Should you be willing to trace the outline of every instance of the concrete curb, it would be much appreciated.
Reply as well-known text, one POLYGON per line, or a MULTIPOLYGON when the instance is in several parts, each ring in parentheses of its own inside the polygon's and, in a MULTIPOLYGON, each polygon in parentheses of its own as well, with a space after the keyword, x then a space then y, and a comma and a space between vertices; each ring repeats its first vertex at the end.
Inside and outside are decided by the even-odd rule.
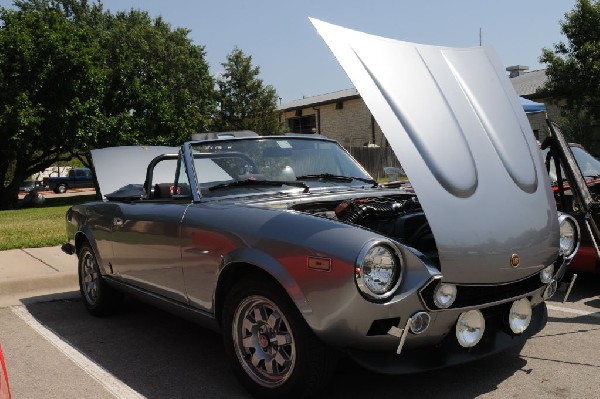
POLYGON ((42 248, 19 249, 4 251, 0 251, 0 307, 12 306, 21 304, 25 301, 36 297, 78 291, 77 257, 64 254, 59 247, 46 247, 42 248))
POLYGON ((78 290, 79 288, 76 274, 61 274, 63 275, 44 277, 19 278, 12 279, 8 281, 0 281, 0 296, 9 295, 14 295, 26 293, 57 291, 67 291, 78 290))

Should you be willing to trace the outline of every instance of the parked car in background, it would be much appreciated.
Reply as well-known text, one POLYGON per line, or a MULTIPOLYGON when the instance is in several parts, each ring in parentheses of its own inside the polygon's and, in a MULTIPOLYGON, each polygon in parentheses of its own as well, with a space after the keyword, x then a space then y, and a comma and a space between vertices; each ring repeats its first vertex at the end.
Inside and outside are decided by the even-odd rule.
POLYGON ((7 370, 1 345, 0 348, 0 399, 11 399, 11 396, 9 383, 7 370))
POLYGON ((314 20, 316 26, 360 92, 409 176, 412 188, 379 187, 364 170, 336 141, 313 135, 218 137, 184 143, 181 147, 119 147, 91 151, 103 200, 74 206, 66 214, 68 242, 62 249, 78 256, 80 290, 84 304, 93 315, 106 315, 118 310, 125 292, 195 320, 222 333, 226 354, 239 381, 256 397, 310 397, 328 382, 338 356, 349 357, 370 370, 391 374, 413 372, 459 364, 520 345, 543 328, 547 319, 545 300, 551 297, 578 245, 578 228, 574 218, 558 212, 534 135, 522 134, 529 125, 501 65, 490 48, 452 49, 398 42, 356 32, 314 20))
POLYGON ((20 185, 19 190, 20 192, 24 192, 26 193, 38 191, 44 189, 44 186, 42 181, 34 180, 26 180, 20 185))
POLYGON ((599 239, 595 235, 594 230, 596 226, 600 225, 600 210, 598 202, 600 195, 600 161, 587 152, 581 145, 569 142, 568 147, 577 166, 581 172, 588 191, 585 196, 590 198, 590 205, 588 214, 594 224, 589 226, 586 222, 586 214, 582 211, 582 207, 579 203, 581 199, 576 190, 572 190, 568 175, 565 171, 563 166, 566 160, 562 161, 560 156, 556 157, 552 151, 552 145, 550 140, 545 146, 543 153, 545 157, 553 191, 556 197, 558 208, 573 215, 579 220, 582 227, 580 248, 569 266, 569 270, 576 272, 583 272, 600 273, 600 264, 598 250, 599 239), (557 162, 559 166, 557 174, 557 162))
POLYGON ((89 168, 71 168, 69 171, 67 176, 59 177, 50 177, 44 178, 44 185, 56 193, 65 193, 68 189, 81 188, 95 188, 92 173, 89 168))

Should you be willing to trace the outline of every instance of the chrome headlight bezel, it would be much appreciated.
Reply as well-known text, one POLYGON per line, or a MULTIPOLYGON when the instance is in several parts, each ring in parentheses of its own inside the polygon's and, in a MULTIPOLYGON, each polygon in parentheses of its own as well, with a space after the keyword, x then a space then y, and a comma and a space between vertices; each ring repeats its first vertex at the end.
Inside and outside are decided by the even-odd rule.
POLYGON ((377 301, 385 300, 394 294, 400 285, 402 280, 403 266, 401 255, 396 247, 391 242, 380 240, 367 242, 360 251, 355 263, 355 280, 358 288, 363 295, 369 299, 377 301), (375 251, 380 251, 384 250, 386 255, 392 262, 392 270, 390 274, 390 282, 385 284, 384 290, 374 291, 368 277, 372 274, 372 260, 375 251))
POLYGON ((560 213, 558 218, 559 224, 559 232, 560 238, 559 245, 559 253, 564 256, 565 260, 570 260, 576 254, 580 244, 580 232, 579 225, 575 218, 570 215, 564 213, 560 213), (567 246, 563 246, 563 240, 567 240, 567 236, 565 233, 563 236, 563 227, 571 227, 572 243, 567 246))

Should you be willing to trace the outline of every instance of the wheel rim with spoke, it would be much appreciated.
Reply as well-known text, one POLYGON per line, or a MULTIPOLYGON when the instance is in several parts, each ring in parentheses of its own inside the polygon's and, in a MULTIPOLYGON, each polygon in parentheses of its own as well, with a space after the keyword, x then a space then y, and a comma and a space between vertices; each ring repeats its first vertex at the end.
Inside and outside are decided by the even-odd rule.
POLYGON ((86 300, 89 304, 93 305, 96 303, 98 296, 98 280, 99 278, 98 271, 95 260, 93 256, 90 252, 86 252, 82 260, 82 271, 81 276, 83 292, 86 300))
POLYGON ((288 322, 286 318, 277 305, 265 297, 259 296, 251 296, 244 299, 239 305, 236 310, 232 326, 233 342, 238 359, 246 372, 254 381, 263 386, 272 388, 282 385, 291 375, 295 365, 296 355, 294 337, 288 322))

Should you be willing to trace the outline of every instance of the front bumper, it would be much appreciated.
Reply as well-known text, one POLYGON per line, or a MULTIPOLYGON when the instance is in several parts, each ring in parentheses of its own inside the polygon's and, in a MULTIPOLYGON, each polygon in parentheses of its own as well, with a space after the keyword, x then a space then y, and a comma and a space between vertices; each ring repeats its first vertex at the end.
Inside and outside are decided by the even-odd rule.
MULTIPOLYGON (((356 297, 346 303, 348 312, 343 319, 343 324, 315 332, 325 342, 335 347, 368 369, 382 373, 397 374, 417 372, 459 364, 488 356, 513 347, 517 349, 544 327, 547 321, 547 310, 544 302, 551 294, 550 285, 556 287, 556 283, 543 284, 538 272, 522 280, 504 284, 476 286, 458 285, 459 299, 451 308, 441 309, 432 307, 430 299, 433 291, 427 288, 437 284, 442 275, 433 273, 410 292, 403 291, 403 296, 397 297, 386 303, 375 303, 356 297), (474 346, 469 348, 461 347, 456 337, 456 325, 461 314, 473 310, 480 311, 486 322, 481 340, 474 346), (511 308, 515 301, 527 299, 531 305, 531 317, 529 325, 525 331, 519 334, 512 332, 509 324, 511 308), (420 311, 429 314, 428 329, 416 334, 406 331, 408 320, 420 311)), ((560 281, 569 262, 559 256, 555 262, 554 281, 560 281)), ((426 276, 419 274, 417 278, 408 274, 408 279, 415 282, 426 276)))
POLYGON ((547 322, 547 307, 543 302, 533 308, 532 319, 528 328, 520 335, 511 334, 502 324, 502 309, 497 309, 486 317, 486 324, 490 324, 490 328, 486 330, 481 341, 473 348, 464 348, 460 346, 454 334, 449 334, 437 345, 404 350, 400 356, 392 351, 372 351, 353 349, 347 349, 343 350, 348 356, 367 369, 384 374, 406 374, 441 368, 476 360, 512 348, 521 348, 528 339, 543 329, 547 322))

